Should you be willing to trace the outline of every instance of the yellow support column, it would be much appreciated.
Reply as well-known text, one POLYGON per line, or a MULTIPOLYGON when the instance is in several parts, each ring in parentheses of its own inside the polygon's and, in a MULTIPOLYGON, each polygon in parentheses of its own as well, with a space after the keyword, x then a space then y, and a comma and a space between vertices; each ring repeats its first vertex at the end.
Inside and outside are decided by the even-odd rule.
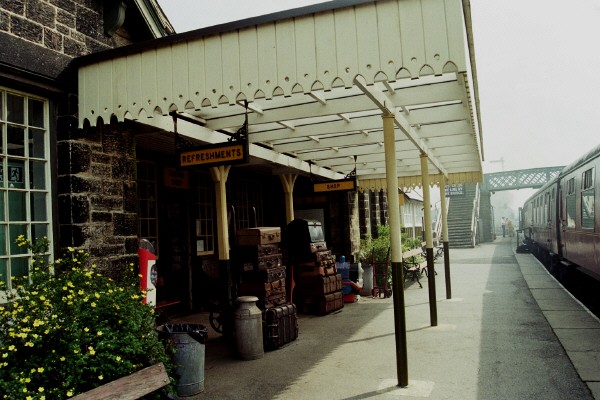
POLYGON ((286 222, 289 223, 294 219, 293 194, 294 185, 297 178, 299 174, 284 174, 279 176, 283 187, 285 197, 286 217, 286 222))
POLYGON ((445 188, 446 184, 446 180, 444 175, 442 175, 440 181, 440 195, 441 205, 442 227, 442 231, 444 262, 445 277, 446 293, 446 299, 452 299, 451 288, 450 261, 449 250, 448 232, 447 215, 446 193, 445 188))
POLYGON ((421 159, 422 181, 423 190, 424 224, 426 244, 426 254, 429 297, 430 317, 431 326, 437 326, 437 306, 436 299, 435 276, 435 271, 433 253, 433 247, 432 226, 430 192, 428 165, 428 158, 427 154, 421 153, 421 159))
POLYGON ((394 126, 394 115, 385 113, 382 115, 383 121, 385 156, 389 222, 390 220, 392 284, 396 348, 396 354, 398 386, 406 387, 408 383, 407 349, 404 292, 404 281, 402 259, 402 248, 401 241, 399 200, 398 189, 398 181, 396 165, 396 148, 394 126))

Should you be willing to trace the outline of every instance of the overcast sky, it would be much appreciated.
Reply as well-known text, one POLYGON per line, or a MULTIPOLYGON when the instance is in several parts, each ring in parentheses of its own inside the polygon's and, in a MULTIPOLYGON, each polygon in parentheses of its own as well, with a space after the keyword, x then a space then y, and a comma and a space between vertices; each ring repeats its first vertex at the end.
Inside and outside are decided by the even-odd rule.
MULTIPOLYGON (((555 0, 471 0, 473 26, 481 110, 485 159, 484 172, 563 165, 567 165, 600 143, 598 121, 600 114, 600 73, 594 70, 600 66, 600 0, 559 1, 555 0)), ((158 0, 161 6, 178 33, 209 26, 320 2, 311 0, 158 0)))

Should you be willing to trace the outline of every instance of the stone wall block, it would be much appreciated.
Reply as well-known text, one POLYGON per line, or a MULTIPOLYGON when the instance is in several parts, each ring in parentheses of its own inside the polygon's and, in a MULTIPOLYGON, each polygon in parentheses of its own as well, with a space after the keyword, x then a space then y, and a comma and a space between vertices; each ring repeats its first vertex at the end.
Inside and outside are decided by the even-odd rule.
POLYGON ((84 173, 90 171, 91 159, 90 155, 91 151, 90 147, 88 144, 81 142, 70 142, 70 154, 71 160, 69 173, 73 174, 84 173))
POLYGON ((57 51, 62 51, 62 47, 63 39, 62 35, 48 28, 44 28, 44 45, 48 48, 57 51))
POLYGON ((81 55, 85 55, 89 53, 84 43, 79 42, 72 39, 68 37, 64 37, 63 40, 64 53, 69 56, 76 57, 81 55))
POLYGON ((15 35, 23 38, 32 42, 41 44, 43 40, 43 27, 38 24, 23 18, 15 16, 11 16, 12 33, 15 35))
POLYGON ((110 197, 95 195, 91 195, 90 199, 93 211, 122 211, 122 198, 110 197))
POLYGON ((137 182, 133 181, 127 181, 123 183, 123 208, 125 212, 133 213, 137 213, 138 209, 137 186, 137 182))
POLYGON ((57 7, 59 11, 63 10, 71 14, 75 14, 76 10, 76 3, 72 0, 50 0, 49 2, 53 5, 57 7))
POLYGON ((103 180, 101 187, 101 193, 104 195, 112 197, 123 197, 123 186, 122 182, 114 181, 103 180))
POLYGON ((108 212, 100 211, 93 211, 91 214, 91 221, 94 223, 108 223, 112 222, 112 213, 108 212))
POLYGON ((55 25, 56 17, 56 9, 52 6, 40 0, 27 0, 26 16, 29 20, 34 21, 46 27, 54 29, 55 25))
POLYGON ((101 16, 98 12, 94 12, 93 10, 83 7, 77 7, 76 14, 76 27, 77 31, 82 33, 90 37, 95 37, 99 32, 103 32, 101 16))
POLYGON ((59 218, 59 222, 61 225, 66 224, 72 224, 71 217, 71 196, 68 194, 62 194, 58 196, 58 208, 60 211, 58 214, 59 218))
POLYGON ((139 247, 139 242, 140 242, 138 237, 127 237, 129 238, 125 238, 125 253, 128 254, 137 254, 139 247))
MULTIPOLYGON (((74 28, 75 26, 75 17, 73 14, 60 9, 58 9, 57 12, 57 23, 69 28, 74 28)), ((58 24, 57 26, 57 31, 58 29, 58 24)))
POLYGON ((114 213, 113 216, 114 226, 114 230, 113 234, 116 236, 132 236, 137 235, 138 229, 138 222, 137 215, 132 213, 114 213))
POLYGON ((10 15, 6 12, 2 12, 4 11, 0 10, 0 31, 3 31, 8 32, 10 27, 10 15))
POLYGON ((19 15, 24 15, 25 13, 25 0, 0 0, 0 9, 3 9, 19 15))
POLYGON ((90 237, 87 227, 84 225, 61 225, 60 229, 61 243, 62 246, 69 246, 79 248, 84 246, 86 242, 90 237))
POLYGON ((72 223, 86 223, 90 221, 90 206, 89 202, 88 197, 84 195, 85 196, 71 196, 71 215, 72 223))

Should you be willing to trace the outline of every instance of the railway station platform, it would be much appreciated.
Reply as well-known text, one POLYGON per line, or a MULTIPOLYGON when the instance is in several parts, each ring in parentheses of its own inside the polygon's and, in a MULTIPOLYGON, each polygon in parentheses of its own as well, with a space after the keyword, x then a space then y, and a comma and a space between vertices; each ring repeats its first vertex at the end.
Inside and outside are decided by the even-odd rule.
MULTIPOLYGON (((209 339, 206 345, 205 391, 188 399, 312 399, 343 400, 366 399, 445 399, 453 400, 487 399, 546 399, 600 399, 600 321, 558 284, 531 254, 515 254, 515 238, 507 237, 469 249, 451 249, 452 299, 446 299, 443 260, 436 260, 436 277, 438 326, 430 326, 427 279, 422 278, 423 290, 416 283, 408 285, 405 291, 409 385, 404 389, 397 386, 393 308, 392 299, 361 297, 358 302, 345 305, 342 310, 325 316, 299 315, 299 336, 297 340, 256 360, 244 361, 237 359, 227 342, 209 329, 209 339)), ((204 313, 181 318, 178 322, 207 323, 204 313)))

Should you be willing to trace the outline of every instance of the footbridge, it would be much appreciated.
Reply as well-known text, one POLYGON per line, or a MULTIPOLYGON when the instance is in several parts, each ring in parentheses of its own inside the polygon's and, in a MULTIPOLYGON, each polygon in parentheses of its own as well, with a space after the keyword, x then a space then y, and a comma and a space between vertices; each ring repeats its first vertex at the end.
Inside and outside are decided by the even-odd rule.
POLYGON ((484 174, 484 183, 482 189, 487 190, 491 192, 529 188, 539 188, 556 177, 562 170, 565 166, 557 166, 553 167, 535 168, 529 169, 508 171, 484 174))

